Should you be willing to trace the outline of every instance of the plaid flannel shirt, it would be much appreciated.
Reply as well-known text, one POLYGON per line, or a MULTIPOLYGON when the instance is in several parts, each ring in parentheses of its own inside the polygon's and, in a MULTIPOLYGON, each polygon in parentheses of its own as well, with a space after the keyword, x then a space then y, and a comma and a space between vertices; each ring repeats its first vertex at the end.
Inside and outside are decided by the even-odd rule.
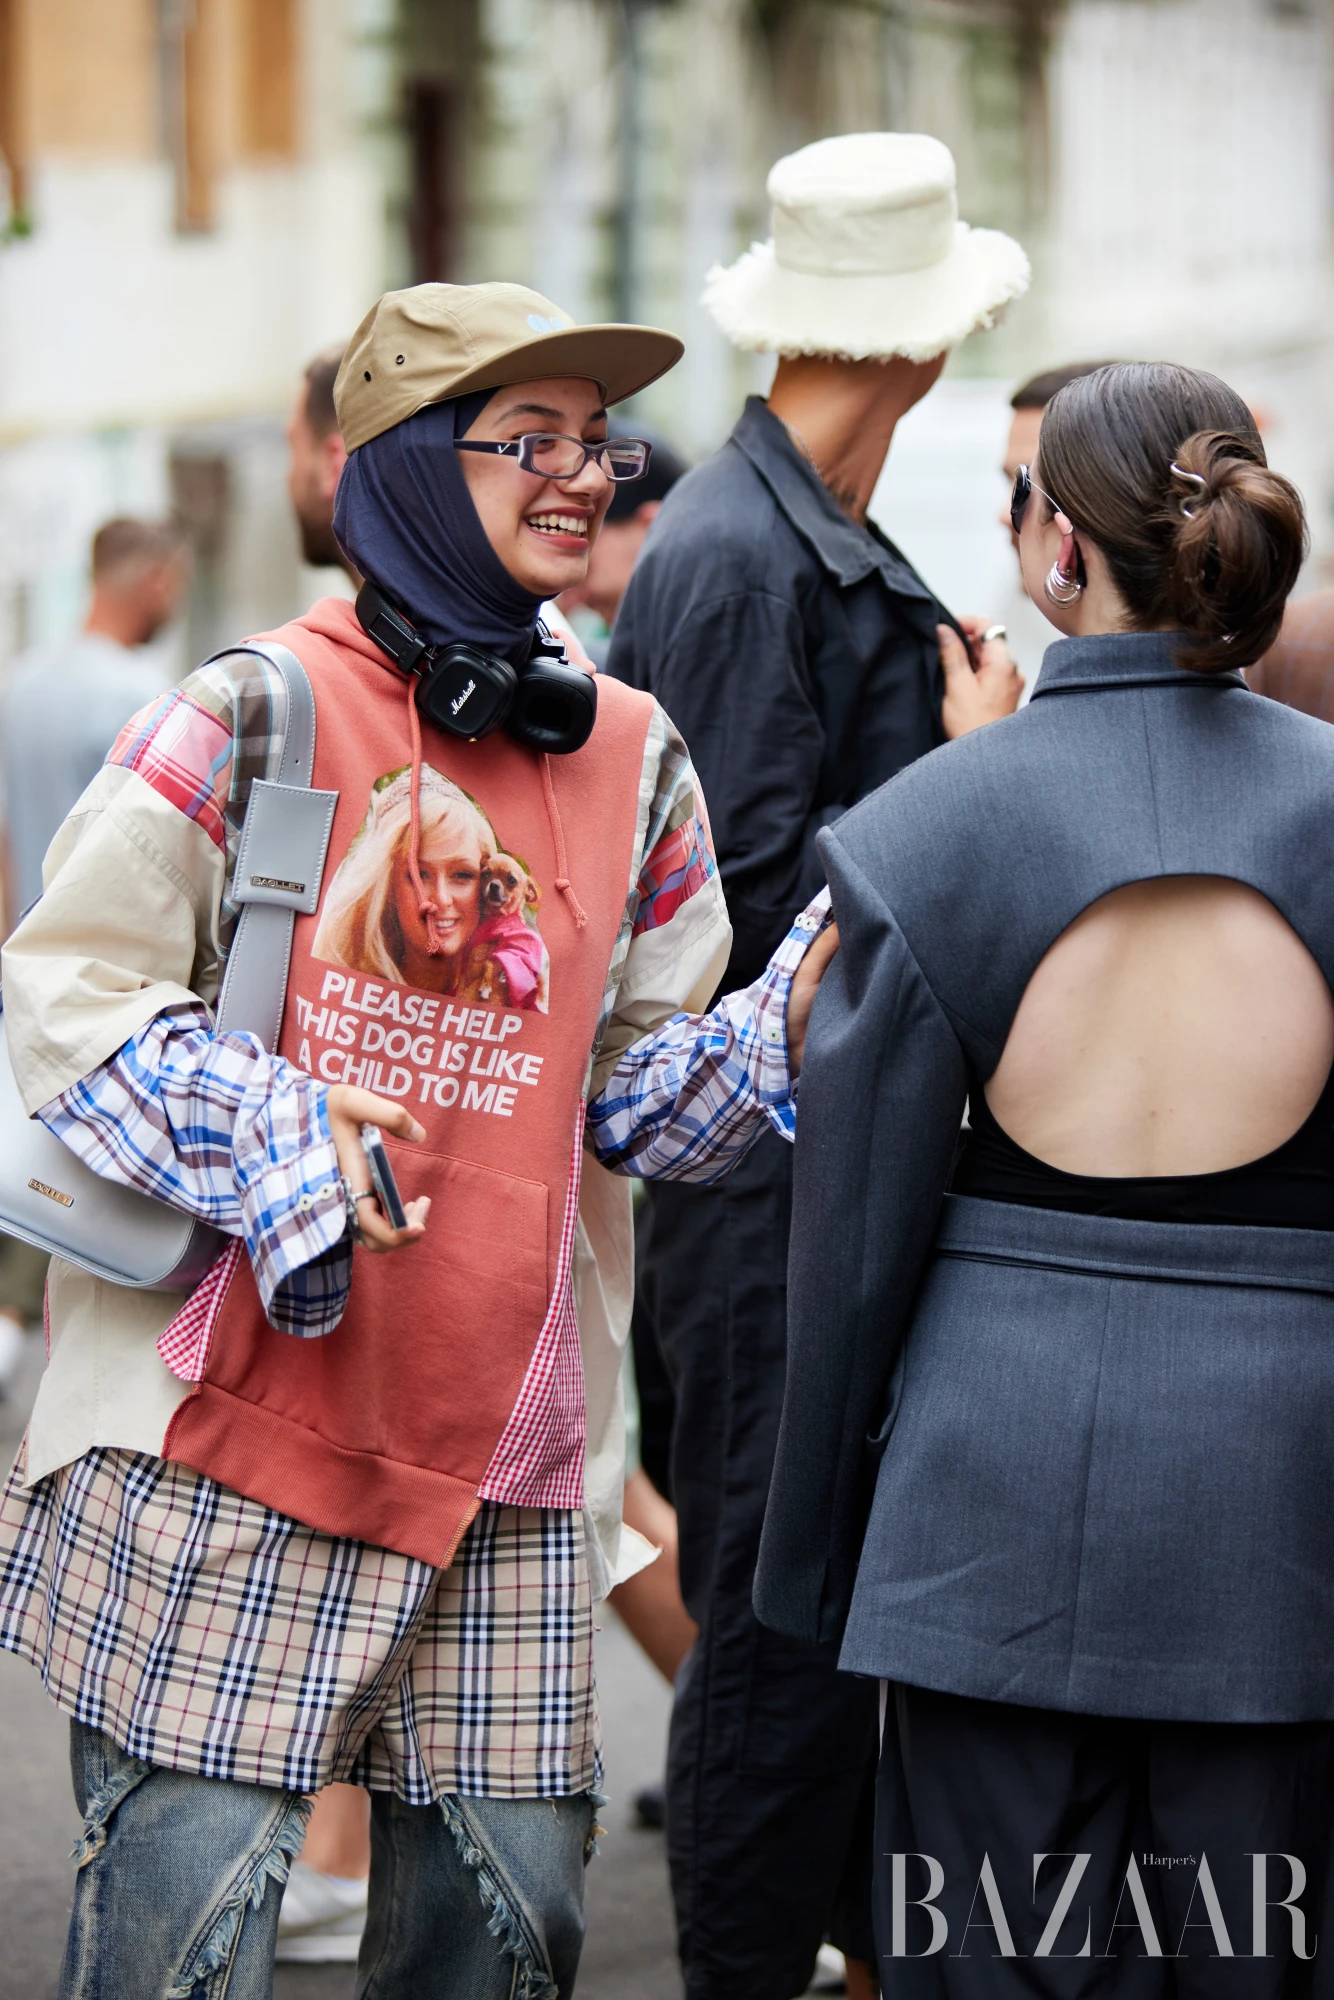
MULTIPOLYGON (((139 1454, 99 1450, 24 1493, 20 1463, 0 1499, 0 1644, 33 1662, 66 1712, 111 1734, 131 1755, 208 1775, 310 1791, 336 1779, 368 1784, 421 1804, 450 1792, 503 1796, 564 1795, 601 1783, 600 1749, 592 1671, 591 1599, 580 1516, 574 1508, 515 1506, 487 1498, 449 1570, 313 1530, 181 1466, 139 1454)), ((597 1156, 623 1171, 710 1181, 744 1153, 767 1121, 790 1137, 795 1117, 782 1023, 792 974, 829 913, 826 894, 799 919, 760 982, 699 1018, 681 1015, 628 1050, 588 1109, 587 1140, 597 1156)), ((101 1089, 85 1078, 90 1102, 45 1115, 56 1127, 79 1108, 125 1179, 169 1173, 162 1126, 164 1096, 185 1129, 197 1119, 184 1177, 200 1213, 248 1232, 246 1193, 228 1191, 215 1131, 246 1094, 222 1037, 220 1099, 209 1099, 209 1036, 180 1017, 155 1023, 107 1065, 101 1089), (155 1030, 156 1089, 135 1062, 155 1030)), ((291 1255, 290 1240, 275 1232, 275 1268, 291 1255)), ((291 1071, 294 1104, 310 1081, 291 1071)), ((251 1202, 260 1239, 268 1225, 251 1202)))
MULTIPOLYGON (((325 1536, 182 1467, 138 1452, 94 1450, 25 1491, 22 1454, 0 1499, 0 1644, 35 1664, 57 1704, 149 1761, 218 1777, 311 1790, 337 1777, 367 1783, 419 1804, 453 1791, 513 1797, 575 1793, 599 1782, 586 1533, 576 1509, 486 1500, 448 1572, 365 1544, 325 1536)), ((252 1258, 271 1319, 286 1330, 309 1333, 336 1322, 346 1295, 348 1255, 327 1177, 334 1171, 319 1087, 243 1037, 210 1037, 206 1017, 179 1013, 160 1018, 42 1114, 98 1170, 161 1193, 229 1230, 252 1258)), ((777 1044, 791 973, 819 924, 799 925, 750 997, 733 996, 702 1023, 681 1015, 625 1053, 589 1109, 587 1144, 621 1171, 708 1178, 755 1140, 766 1119, 791 1133, 793 1106, 777 1044)), ((250 781, 276 761, 275 692, 260 662, 238 658, 204 670, 155 711, 170 725, 164 742, 138 718, 113 751, 219 835, 228 850, 227 887, 250 781)), ((640 788, 648 810, 643 863, 612 958, 598 1038, 601 1042, 634 938, 663 925, 715 871, 704 812, 684 748, 660 716, 651 725, 640 788)), ((237 914, 223 892, 223 950, 237 914)))
MULTIPOLYGON (((250 1034, 213 1035, 203 1006, 157 1017, 99 1067, 39 1111, 42 1121, 95 1172, 155 1197, 243 1239, 270 1323, 294 1334, 323 1335, 338 1325, 350 1288, 351 1256, 338 1166, 326 1112, 327 1087, 270 1053, 250 1034)), ((811 941, 830 916, 827 890, 798 919, 759 980, 700 1018, 681 1014, 625 1051, 586 1112, 586 1141, 596 1157, 616 1172, 652 1179, 717 1180, 754 1144, 766 1121, 789 1141, 795 1133, 795 1096, 788 1069, 784 1021, 791 979, 811 941)))

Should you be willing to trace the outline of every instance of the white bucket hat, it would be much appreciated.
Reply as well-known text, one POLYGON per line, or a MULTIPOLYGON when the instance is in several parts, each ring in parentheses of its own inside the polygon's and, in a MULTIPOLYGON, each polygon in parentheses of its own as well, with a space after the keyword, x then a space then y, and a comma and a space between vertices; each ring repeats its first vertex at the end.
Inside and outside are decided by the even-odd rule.
POLYGON ((999 310, 1027 289, 1031 269, 1021 245, 998 231, 971 228, 957 220, 955 161, 946 145, 924 134, 868 133, 823 139, 777 161, 767 179, 774 235, 727 267, 709 271, 701 301, 734 345, 753 351, 926 361, 994 322, 999 310))

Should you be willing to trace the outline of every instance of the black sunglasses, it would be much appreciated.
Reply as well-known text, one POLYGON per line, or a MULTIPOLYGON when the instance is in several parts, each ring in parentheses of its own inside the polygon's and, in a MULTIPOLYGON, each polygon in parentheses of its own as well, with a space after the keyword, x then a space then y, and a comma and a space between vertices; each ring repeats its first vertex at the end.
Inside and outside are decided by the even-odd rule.
POLYGON ((1012 526, 1016 537, 1021 533, 1023 521, 1029 500, 1035 490, 1048 500, 1054 511, 1064 512, 1053 497, 1033 482, 1028 465, 1020 465, 1017 469, 1011 496, 1009 509, 1012 526))
POLYGON ((568 436, 535 432, 510 441, 455 440, 455 449, 514 457, 521 469, 560 482, 579 476, 590 459, 596 460, 607 478, 614 482, 637 480, 646 474, 651 456, 650 442, 636 439, 615 439, 589 444, 568 436))

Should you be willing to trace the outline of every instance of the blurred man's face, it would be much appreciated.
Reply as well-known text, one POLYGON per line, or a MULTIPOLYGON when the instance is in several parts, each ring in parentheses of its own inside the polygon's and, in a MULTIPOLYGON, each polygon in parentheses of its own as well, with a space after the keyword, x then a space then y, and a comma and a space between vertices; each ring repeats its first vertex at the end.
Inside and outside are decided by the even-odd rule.
POLYGON ((113 579, 110 589, 121 597, 126 612, 125 623, 129 644, 148 644, 175 619, 182 607, 190 579, 190 564, 188 556, 180 556, 129 571, 122 579, 113 579))
POLYGON ((661 507, 661 501, 647 501, 627 519, 605 522, 590 552, 588 571, 584 585, 577 593, 577 602, 589 605, 611 629, 645 538, 661 507))
POLYGON ((299 527, 303 560, 310 565, 347 567, 332 528, 334 500, 346 454, 340 433, 335 431, 319 437, 311 427, 306 411, 307 392, 303 382, 292 411, 286 432, 289 449, 289 493, 299 527))
POLYGON ((1014 534, 1008 508, 1009 496, 1019 465, 1032 465, 1036 459, 1039 435, 1043 413, 1042 408, 1018 409, 1013 412, 1003 466, 1006 483, 1005 505, 998 517, 1010 538, 1017 557, 1018 541, 1014 534))

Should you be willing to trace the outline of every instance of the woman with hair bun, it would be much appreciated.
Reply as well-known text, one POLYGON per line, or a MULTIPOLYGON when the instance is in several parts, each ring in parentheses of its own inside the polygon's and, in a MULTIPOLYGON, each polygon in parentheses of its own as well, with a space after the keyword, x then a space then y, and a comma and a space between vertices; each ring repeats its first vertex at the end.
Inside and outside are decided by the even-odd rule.
POLYGON ((1334 1721, 1334 1009, 1334 731, 1250 693, 1241 674, 1273 640, 1305 550, 1300 497, 1270 468, 1246 405, 1216 377, 1166 364, 1108 366, 1065 387, 1046 409, 1038 464, 1018 470, 1012 510, 1026 585, 1059 630, 1027 710, 918 762, 820 837, 842 943, 812 1017, 801 1084, 785 1409, 755 1598, 764 1621, 802 1639, 841 1640, 840 1664, 885 1686, 877 1835, 877 1934, 886 1993, 905 1996, 1327 1992, 1334 1721))

